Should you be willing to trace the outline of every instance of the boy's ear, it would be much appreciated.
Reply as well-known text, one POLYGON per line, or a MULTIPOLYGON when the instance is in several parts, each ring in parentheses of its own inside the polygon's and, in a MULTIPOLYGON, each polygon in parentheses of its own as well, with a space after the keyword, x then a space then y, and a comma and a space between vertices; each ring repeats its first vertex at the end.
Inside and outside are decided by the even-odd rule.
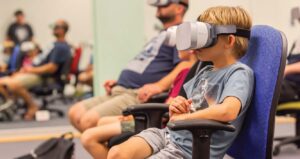
POLYGON ((228 48, 233 48, 236 41, 236 37, 233 35, 228 35, 226 39, 225 40, 225 48, 230 49, 228 48))

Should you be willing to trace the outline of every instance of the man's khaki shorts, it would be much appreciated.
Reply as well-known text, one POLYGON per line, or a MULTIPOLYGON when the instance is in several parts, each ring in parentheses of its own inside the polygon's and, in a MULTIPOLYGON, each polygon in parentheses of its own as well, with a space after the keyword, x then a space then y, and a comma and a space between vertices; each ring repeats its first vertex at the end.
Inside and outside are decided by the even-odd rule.
POLYGON ((128 89, 121 86, 114 86, 112 90, 112 94, 110 95, 99 96, 88 99, 81 102, 82 105, 89 111, 96 111, 102 117, 106 116, 121 115, 123 110, 129 106, 133 105, 138 104, 140 103, 138 99, 137 98, 137 89, 128 89))
POLYGON ((20 74, 13 77, 13 79, 17 81, 20 85, 28 89, 33 87, 36 86, 41 85, 42 81, 42 78, 38 75, 34 74, 24 73, 25 74, 20 74))

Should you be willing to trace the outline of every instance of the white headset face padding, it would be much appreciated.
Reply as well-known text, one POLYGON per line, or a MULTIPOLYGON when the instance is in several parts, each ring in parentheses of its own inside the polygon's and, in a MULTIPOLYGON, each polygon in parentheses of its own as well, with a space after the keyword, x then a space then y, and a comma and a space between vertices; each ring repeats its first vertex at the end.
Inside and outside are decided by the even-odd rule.
POLYGON ((210 31, 209 27, 206 23, 194 22, 186 22, 178 26, 176 36, 176 45, 178 50, 186 50, 195 49, 199 48, 204 47, 210 42, 210 31))
POLYGON ((177 26, 173 26, 169 28, 168 28, 166 32, 167 33, 166 38, 164 44, 169 46, 174 47, 176 44, 176 36, 177 26))

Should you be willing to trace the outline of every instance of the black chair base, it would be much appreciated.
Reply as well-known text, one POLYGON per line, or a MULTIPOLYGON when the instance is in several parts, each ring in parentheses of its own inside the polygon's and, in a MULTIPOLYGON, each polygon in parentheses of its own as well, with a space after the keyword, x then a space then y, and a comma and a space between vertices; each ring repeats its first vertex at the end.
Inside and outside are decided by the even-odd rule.
POLYGON ((299 150, 300 146, 300 115, 298 112, 296 115, 295 113, 296 121, 296 130, 295 134, 297 135, 290 137, 279 137, 274 139, 275 141, 279 141, 279 143, 274 147, 273 154, 275 156, 279 155, 280 151, 280 148, 283 146, 290 144, 295 144, 298 148, 299 150))
POLYGON ((274 139, 281 142, 275 146, 273 151, 273 155, 275 156, 279 155, 280 151, 280 148, 286 145, 291 144, 295 144, 298 148, 299 150, 300 146, 300 136, 295 136, 297 137, 286 137, 276 138, 274 139))

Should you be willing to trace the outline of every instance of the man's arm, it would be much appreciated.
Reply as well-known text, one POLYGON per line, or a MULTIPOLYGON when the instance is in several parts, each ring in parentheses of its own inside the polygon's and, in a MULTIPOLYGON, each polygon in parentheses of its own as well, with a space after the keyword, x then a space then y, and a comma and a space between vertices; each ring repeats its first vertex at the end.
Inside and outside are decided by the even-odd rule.
POLYGON ((57 64, 53 63, 47 63, 47 64, 40 66, 36 67, 32 67, 24 68, 24 72, 28 73, 39 74, 39 75, 42 74, 51 74, 56 72, 58 68, 57 64))
POLYGON ((223 103, 217 105, 213 105, 205 109, 197 111, 193 113, 189 114, 184 114, 173 116, 171 119, 171 121, 181 120, 196 119, 205 119, 214 120, 222 122, 229 122, 234 120, 237 118, 241 108, 241 102, 235 97, 227 97, 223 102, 223 103))
POLYGON ((286 66, 284 74, 287 75, 295 74, 300 73, 300 62, 297 62, 286 66))

